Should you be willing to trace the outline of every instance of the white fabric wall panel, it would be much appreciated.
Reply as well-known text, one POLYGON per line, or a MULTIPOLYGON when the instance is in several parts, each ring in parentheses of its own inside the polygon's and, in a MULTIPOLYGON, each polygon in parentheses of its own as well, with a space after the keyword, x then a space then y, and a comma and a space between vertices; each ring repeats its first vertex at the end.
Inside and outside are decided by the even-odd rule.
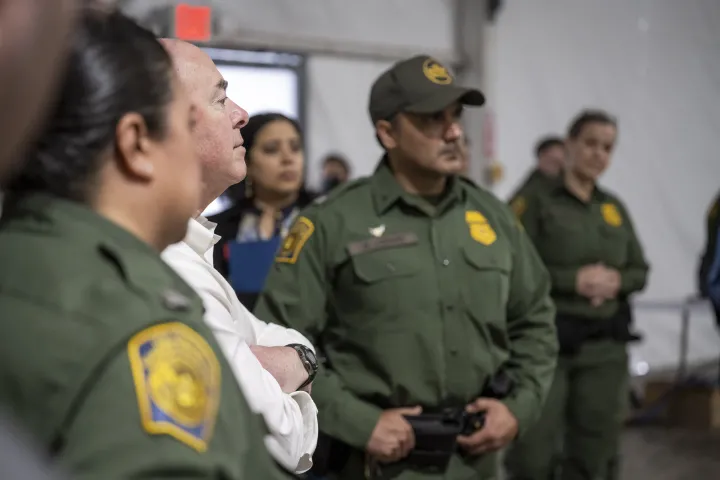
POLYGON ((445 52, 445 57, 454 53, 453 18, 450 0, 365 0, 361 1, 327 0, 226 0, 219 3, 228 14, 239 37, 277 38, 290 47, 307 42, 316 42, 332 48, 334 43, 361 44, 381 50, 392 48, 430 50, 434 52, 445 52))
POLYGON ((392 62, 349 59, 343 59, 336 57, 311 56, 307 64, 307 81, 308 85, 307 106, 307 130, 306 135, 308 158, 308 181, 311 186, 318 187, 320 179, 320 162, 325 154, 331 151, 336 151, 347 155, 352 165, 354 177, 371 174, 379 159, 382 151, 375 138, 374 129, 371 123, 368 111, 368 101, 370 88, 375 79, 385 70, 391 66, 392 62))
MULTIPOLYGON (((703 241, 703 219, 707 206, 720 185, 720 160, 717 153, 720 128, 720 0, 602 0, 508 0, 496 27, 493 73, 498 129, 498 159, 506 167, 506 178, 496 191, 502 198, 510 192, 532 166, 532 147, 537 138, 545 133, 563 133, 571 117, 584 107, 602 107, 617 115, 620 123, 619 145, 613 163, 601 183, 620 195, 630 210, 652 266, 650 282, 644 298, 676 302, 695 291, 695 269, 703 241)), ((665 315, 643 307, 638 309, 639 322, 650 338, 640 353, 661 364, 661 352, 666 352, 664 361, 671 362, 674 349, 673 323, 679 322, 679 311, 666 311, 665 315)), ((706 312, 701 309, 695 316, 694 356, 717 355, 719 341, 706 312)))

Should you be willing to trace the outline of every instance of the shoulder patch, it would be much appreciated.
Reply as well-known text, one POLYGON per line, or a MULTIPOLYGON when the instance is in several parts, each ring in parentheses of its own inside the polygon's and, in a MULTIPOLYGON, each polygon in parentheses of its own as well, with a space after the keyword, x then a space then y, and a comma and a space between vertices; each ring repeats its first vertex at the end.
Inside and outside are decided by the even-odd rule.
POLYGON ((153 435, 162 434, 169 435, 199 452, 205 452, 214 430, 220 398, 221 368, 214 351, 203 337, 190 327, 180 323, 167 323, 150 327, 134 335, 128 343, 128 353, 140 411, 141 423, 146 432, 153 435))
POLYGON ((497 235, 493 228, 492 228, 483 214, 477 211, 465 211, 465 219, 468 226, 471 237, 477 242, 487 246, 492 245, 497 239, 497 235))
POLYGON ((517 217, 521 217, 527 208, 527 201, 524 196, 518 196, 511 201, 510 206, 516 216, 517 217))
POLYGON ((314 223, 306 217, 300 216, 290 229, 287 236, 283 241, 281 248, 276 258, 276 262, 283 263, 295 264, 303 247, 314 231, 314 223))
POLYGON ((622 216, 617 206, 613 203, 603 203, 601 206, 601 213, 603 218, 607 224, 614 227, 618 227, 622 225, 623 221, 622 216))

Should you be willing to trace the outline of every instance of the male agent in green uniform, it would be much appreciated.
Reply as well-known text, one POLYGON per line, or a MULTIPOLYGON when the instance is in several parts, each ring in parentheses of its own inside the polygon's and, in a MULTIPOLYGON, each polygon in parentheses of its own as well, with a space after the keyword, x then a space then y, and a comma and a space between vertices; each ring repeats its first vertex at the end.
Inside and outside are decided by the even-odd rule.
POLYGON ((603 111, 590 110, 581 113, 573 121, 568 132, 568 164, 562 176, 552 187, 536 192, 529 197, 521 219, 528 235, 532 239, 552 278, 552 297, 557 307, 557 322, 560 356, 553 384, 540 420, 511 450, 506 458, 512 480, 547 480, 554 477, 557 446, 562 445, 561 480, 596 480, 600 478, 617 478, 615 471, 606 473, 607 468, 618 468, 617 462, 612 460, 619 448, 619 439, 627 411, 628 387, 628 368, 627 343, 635 339, 630 330, 631 317, 628 297, 644 288, 649 268, 628 212, 619 199, 598 184, 598 179, 609 165, 617 136, 616 120, 603 111))
POLYGON ((316 378, 313 394, 319 409, 319 425, 323 432, 349 448, 347 459, 334 467, 335 478, 460 479, 497 479, 495 453, 532 425, 540 411, 553 374, 556 358, 556 341, 547 272, 509 209, 492 195, 457 175, 462 167, 460 117, 464 105, 481 105, 485 99, 478 90, 457 86, 451 73, 433 58, 418 56, 397 63, 377 79, 370 92, 369 111, 378 139, 386 152, 373 176, 340 187, 302 213, 282 247, 256 310, 258 317, 295 328, 307 335, 326 357, 326 366, 316 378), (448 465, 431 472, 412 461, 417 435, 404 415, 434 414, 446 408, 486 412, 485 426, 467 436, 452 436, 447 455, 448 465), (513 388, 502 400, 482 398, 483 385, 502 370, 512 380, 513 388))
POLYGON ((555 136, 548 136, 539 140, 535 148, 535 154, 537 161, 536 166, 518 188, 510 197, 510 206, 517 215, 521 215, 525 208, 526 204, 526 198, 537 190, 552 185, 553 181, 558 178, 564 166, 566 158, 566 151, 563 139, 555 136))

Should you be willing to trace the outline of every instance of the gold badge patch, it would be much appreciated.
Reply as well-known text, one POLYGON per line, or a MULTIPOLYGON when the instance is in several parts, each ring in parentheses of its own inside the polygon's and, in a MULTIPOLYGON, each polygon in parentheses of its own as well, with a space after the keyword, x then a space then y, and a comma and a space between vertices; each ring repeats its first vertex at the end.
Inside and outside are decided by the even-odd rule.
POLYGON ((150 327, 134 335, 128 343, 128 353, 140 411, 142 427, 150 434, 167 434, 199 452, 205 452, 214 429, 220 397, 221 377, 220 365, 214 352, 205 339, 188 326, 180 323, 168 323, 150 327))
POLYGON ((303 247, 314 231, 314 224, 307 217, 299 217, 291 228, 287 236, 283 241, 281 248, 276 258, 276 262, 295 264, 303 247))
POLYGON ((524 197, 518 196, 511 202, 510 206, 513 211, 517 217, 521 217, 525 211, 527 207, 527 203, 524 197))
POLYGON ((497 234, 487 221, 486 217, 477 211, 467 211, 465 214, 465 219, 470 231, 471 237, 476 241, 484 245, 488 246, 494 243, 497 239, 497 234))
POLYGON ((434 59, 427 59, 423 64, 423 73, 431 82, 442 85, 447 85, 453 83, 453 78, 449 71, 442 65, 434 59))
POLYGON ((601 212, 604 220, 608 224, 614 227, 618 227, 622 225, 622 217, 618 209, 615 204, 609 203, 604 203, 601 207, 601 212))

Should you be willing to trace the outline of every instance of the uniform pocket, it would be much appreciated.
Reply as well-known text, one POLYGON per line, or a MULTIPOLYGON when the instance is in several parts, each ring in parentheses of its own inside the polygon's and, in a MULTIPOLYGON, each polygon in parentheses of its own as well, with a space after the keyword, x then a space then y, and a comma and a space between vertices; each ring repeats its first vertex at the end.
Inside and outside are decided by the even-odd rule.
POLYGON ((383 243, 366 241, 349 244, 347 250, 350 256, 350 267, 343 281, 343 287, 339 289, 338 306, 343 312, 343 316, 348 323, 346 327, 352 330, 366 330, 370 329, 389 330, 399 329, 417 307, 417 285, 419 272, 417 236, 409 236, 402 241, 385 239, 383 243))
POLYGON ((511 262, 510 254, 503 255, 480 248, 474 248, 466 246, 463 250, 463 255, 469 269, 468 282, 463 282, 463 301, 470 317, 473 319, 474 327, 485 339, 489 343, 503 349, 507 347, 506 318, 507 303, 509 298, 511 262))

